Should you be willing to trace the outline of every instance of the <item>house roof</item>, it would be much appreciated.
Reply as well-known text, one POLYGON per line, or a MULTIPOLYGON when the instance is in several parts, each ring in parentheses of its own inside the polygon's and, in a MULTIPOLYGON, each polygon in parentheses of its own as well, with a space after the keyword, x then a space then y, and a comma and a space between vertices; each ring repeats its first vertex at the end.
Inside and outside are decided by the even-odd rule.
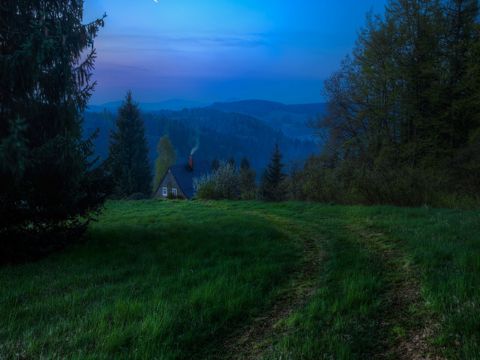
POLYGON ((195 192, 193 184, 193 180, 207 174, 211 172, 211 166, 208 162, 202 161, 195 161, 194 164, 194 168, 192 171, 187 164, 179 164, 171 166, 169 170, 175 178, 182 191, 185 195, 189 199, 193 197, 195 192))

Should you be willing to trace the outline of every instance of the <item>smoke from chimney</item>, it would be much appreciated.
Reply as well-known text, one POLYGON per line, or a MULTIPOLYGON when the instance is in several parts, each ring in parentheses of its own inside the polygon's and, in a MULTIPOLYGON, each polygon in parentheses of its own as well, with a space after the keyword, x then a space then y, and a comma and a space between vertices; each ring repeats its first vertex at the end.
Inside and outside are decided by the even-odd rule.
POLYGON ((200 145, 199 138, 197 137, 195 145, 192 149, 190 153, 190 156, 193 156, 197 150, 198 150, 200 145))

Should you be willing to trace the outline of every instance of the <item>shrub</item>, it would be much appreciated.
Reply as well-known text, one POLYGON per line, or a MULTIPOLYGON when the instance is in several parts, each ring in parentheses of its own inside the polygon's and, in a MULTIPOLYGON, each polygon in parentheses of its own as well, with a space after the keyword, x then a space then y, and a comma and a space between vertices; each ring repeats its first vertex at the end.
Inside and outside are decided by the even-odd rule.
POLYGON ((210 175, 206 175, 194 180, 194 185, 196 192, 196 196, 201 199, 231 199, 231 200, 239 198, 239 189, 240 183, 239 176, 234 166, 228 163, 224 163, 210 175))

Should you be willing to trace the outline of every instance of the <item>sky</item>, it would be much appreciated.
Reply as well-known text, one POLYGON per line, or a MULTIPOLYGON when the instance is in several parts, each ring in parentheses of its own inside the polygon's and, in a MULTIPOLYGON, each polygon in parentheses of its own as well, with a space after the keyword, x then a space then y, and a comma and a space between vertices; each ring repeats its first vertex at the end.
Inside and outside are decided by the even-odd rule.
POLYGON ((386 0, 157 0, 85 0, 84 22, 88 22, 106 13, 106 22, 95 42, 98 54, 94 76, 98 84, 90 103, 97 104, 122 99, 127 90, 131 89, 138 102, 158 102, 177 99, 207 103, 211 102, 250 99, 261 99, 291 103, 321 102, 323 98, 322 91, 324 80, 339 67, 341 61, 353 48, 358 32, 364 24, 366 12, 382 13, 386 0))

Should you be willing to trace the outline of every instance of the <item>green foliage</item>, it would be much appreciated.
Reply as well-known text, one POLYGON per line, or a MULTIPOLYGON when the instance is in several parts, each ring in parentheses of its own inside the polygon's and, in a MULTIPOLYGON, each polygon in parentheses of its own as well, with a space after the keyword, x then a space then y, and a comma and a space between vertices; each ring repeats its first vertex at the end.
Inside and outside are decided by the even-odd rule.
POLYGON ((157 190, 160 183, 162 179, 165 175, 169 167, 175 164, 176 158, 176 153, 174 148, 168 136, 166 135, 161 137, 157 146, 157 150, 158 156, 155 165, 155 176, 153 184, 153 193, 157 190))
POLYGON ((115 129, 111 134, 111 138, 108 162, 115 186, 114 191, 117 196, 122 197, 126 197, 136 193, 150 194, 151 174, 148 158, 148 148, 145 136, 144 125, 138 105, 132 101, 132 93, 129 91, 126 96, 125 100, 119 110, 115 129))
POLYGON ((196 197, 200 199, 216 199, 214 200, 227 199, 233 200, 239 198, 240 186, 240 180, 239 175, 235 167, 228 162, 220 165, 218 169, 207 175, 205 175, 200 178, 195 180, 196 197))
POLYGON ((216 192, 216 188, 213 176, 212 174, 208 174, 194 180, 194 187, 196 191, 195 195, 197 198, 207 200, 211 199, 211 200, 219 198, 216 192))
POLYGON ((35 2, 23 1, 2 2, 0 9, 0 31, 1 35, 0 50, 0 236, 2 240, 0 262, 18 257, 38 255, 65 242, 71 242, 73 237, 79 234, 102 204, 108 191, 108 185, 102 169, 92 155, 92 139, 82 140, 83 112, 96 83, 90 80, 96 55, 93 43, 98 31, 104 24, 103 18, 82 25, 83 1, 40 0, 35 2))
POLYGON ((241 162, 239 173, 239 183, 240 198, 244 200, 251 200, 256 198, 257 193, 256 184, 256 175, 254 170, 250 166, 250 164, 247 158, 243 158, 241 162))
POLYGON ((282 157, 278 144, 276 144, 270 163, 265 171, 262 178, 262 182, 260 188, 260 194, 262 199, 269 201, 280 201, 286 199, 286 193, 285 182, 286 176, 283 172, 283 168, 282 157))
POLYGON ((452 2, 401 0, 390 0, 384 17, 369 17, 367 26, 361 33, 352 57, 345 60, 340 70, 326 82, 325 87, 329 102, 327 115, 319 120, 317 127, 330 135, 323 156, 318 162, 329 165, 318 168, 319 177, 328 181, 328 190, 317 197, 336 201, 331 195, 330 176, 339 185, 335 192, 349 192, 348 202, 361 201, 365 203, 389 203, 403 205, 436 204, 436 194, 456 194, 462 196, 472 196, 480 191, 480 182, 471 180, 479 175, 478 170, 471 171, 475 156, 471 141, 480 127, 478 116, 480 112, 480 69, 478 62, 480 38, 478 28, 478 2, 469 0, 452 2))

